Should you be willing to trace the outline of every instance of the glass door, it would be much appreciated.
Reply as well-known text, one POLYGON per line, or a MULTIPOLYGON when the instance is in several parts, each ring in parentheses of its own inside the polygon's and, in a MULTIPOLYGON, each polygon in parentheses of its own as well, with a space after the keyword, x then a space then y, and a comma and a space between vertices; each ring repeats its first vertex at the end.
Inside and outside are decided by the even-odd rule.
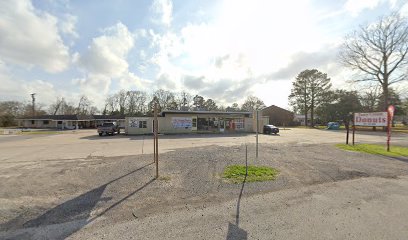
POLYGON ((192 119, 192 129, 193 131, 197 131, 197 116, 193 116, 192 119))

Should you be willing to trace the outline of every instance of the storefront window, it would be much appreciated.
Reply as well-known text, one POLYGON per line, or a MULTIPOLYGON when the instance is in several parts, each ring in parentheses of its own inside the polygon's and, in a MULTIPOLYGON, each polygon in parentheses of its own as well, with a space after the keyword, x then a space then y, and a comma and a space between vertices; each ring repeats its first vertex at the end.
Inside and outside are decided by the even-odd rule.
POLYGON ((240 129, 244 129, 244 119, 235 119, 234 121, 235 125, 235 129, 239 130, 240 129))
POLYGON ((139 121, 139 128, 147 128, 147 121, 139 121))

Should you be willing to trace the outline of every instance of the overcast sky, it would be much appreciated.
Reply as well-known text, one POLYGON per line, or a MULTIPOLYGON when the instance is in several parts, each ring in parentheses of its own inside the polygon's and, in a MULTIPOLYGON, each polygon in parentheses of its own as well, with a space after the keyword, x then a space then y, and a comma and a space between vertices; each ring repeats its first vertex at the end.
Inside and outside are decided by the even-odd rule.
POLYGON ((58 97, 65 97, 68 101, 77 102, 82 94, 87 95, 98 107, 102 107, 105 97, 121 89, 151 91, 161 88, 166 90, 177 91, 185 90, 192 94, 198 94, 222 104, 241 103, 247 95, 254 95, 260 98, 268 105, 272 104, 287 108, 287 99, 295 76, 304 69, 316 68, 328 74, 336 87, 350 88, 345 81, 350 77, 338 63, 338 49, 345 35, 359 26, 376 20, 382 15, 395 11, 408 15, 408 0, 282 0, 278 1, 200 0, 191 1, 179 0, 140 0, 94 1, 42 0, 0 0, 0 100, 30 101, 30 93, 36 92, 38 102, 45 104, 52 102, 58 97))

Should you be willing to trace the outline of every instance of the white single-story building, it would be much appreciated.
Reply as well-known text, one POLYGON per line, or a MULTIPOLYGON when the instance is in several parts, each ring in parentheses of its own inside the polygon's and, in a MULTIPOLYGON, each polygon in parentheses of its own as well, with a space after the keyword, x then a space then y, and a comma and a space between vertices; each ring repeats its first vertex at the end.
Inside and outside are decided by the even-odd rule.
MULTIPOLYGON (((254 118, 254 114, 250 112, 230 112, 208 111, 162 111, 158 117, 158 125, 159 133, 165 134, 188 133, 204 133, 219 132, 223 133, 242 132, 256 132, 256 121, 254 118)), ((154 117, 126 117, 125 124, 125 133, 130 135, 139 134, 149 134, 153 132, 153 125, 154 117)), ((259 116, 259 128, 261 132, 263 124, 268 124, 269 120, 268 117, 263 117, 259 116)))
MULTIPOLYGON (((301 126, 305 126, 306 125, 305 120, 305 115, 303 114, 295 114, 294 117, 294 122, 296 122, 300 123, 301 126)), ((307 119, 308 117, 307 121, 307 125, 310 125, 311 121, 311 114, 309 113, 308 112, 307 119)), ((317 115, 314 116, 315 120, 317 119, 317 115)))
POLYGON ((118 122, 119 126, 124 128, 125 124, 125 116, 97 115, 41 115, 39 116, 34 116, 17 119, 20 127, 29 128, 42 128, 65 129, 92 128, 94 128, 104 123, 102 122, 109 122, 113 121, 118 122))

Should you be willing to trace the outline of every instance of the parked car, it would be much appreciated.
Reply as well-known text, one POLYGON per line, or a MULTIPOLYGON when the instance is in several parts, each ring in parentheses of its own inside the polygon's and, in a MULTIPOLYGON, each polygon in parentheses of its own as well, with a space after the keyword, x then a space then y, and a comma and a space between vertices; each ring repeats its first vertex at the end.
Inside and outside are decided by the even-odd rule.
POLYGON ((341 125, 337 122, 329 122, 327 125, 327 129, 330 130, 339 130, 340 126, 341 125))
POLYGON ((117 123, 115 122, 106 122, 101 125, 103 126, 99 126, 97 129, 97 131, 99 135, 100 136, 104 135, 102 134, 109 135, 107 134, 112 135, 116 133, 120 134, 120 129, 117 123))
POLYGON ((263 129, 263 133, 265 134, 269 134, 273 133, 275 134, 279 133, 279 128, 273 125, 264 125, 263 129))

